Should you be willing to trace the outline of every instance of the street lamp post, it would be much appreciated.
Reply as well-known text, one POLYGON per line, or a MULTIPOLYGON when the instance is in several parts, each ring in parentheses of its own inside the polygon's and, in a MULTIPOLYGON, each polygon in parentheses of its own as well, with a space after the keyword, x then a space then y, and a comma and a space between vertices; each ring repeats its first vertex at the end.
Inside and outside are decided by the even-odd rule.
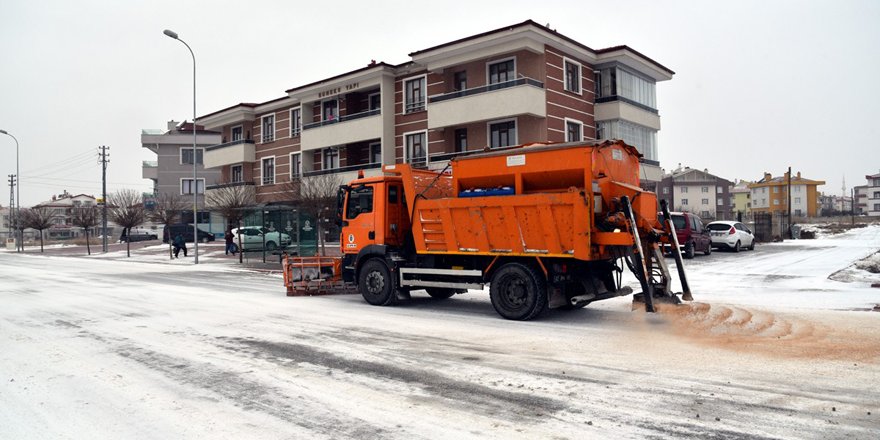
POLYGON ((21 252, 23 245, 23 238, 21 235, 21 230, 18 226, 18 221, 20 221, 20 194, 21 178, 19 170, 19 143, 16 137, 4 130, 0 129, 0 133, 7 135, 13 138, 16 144, 16 174, 18 181, 16 189, 16 205, 13 220, 13 224, 16 230, 17 245, 16 246, 17 252, 21 252))
POLYGON ((198 195, 197 188, 197 156, 196 123, 196 62, 194 54, 192 50, 188 44, 180 38, 176 32, 166 29, 163 33, 167 36, 181 42, 190 51, 193 61, 193 124, 192 128, 193 132, 193 153, 192 157, 193 163, 193 182, 192 186, 193 196, 193 212, 194 264, 198 264, 198 241, 199 243, 198 230, 197 199, 198 195))

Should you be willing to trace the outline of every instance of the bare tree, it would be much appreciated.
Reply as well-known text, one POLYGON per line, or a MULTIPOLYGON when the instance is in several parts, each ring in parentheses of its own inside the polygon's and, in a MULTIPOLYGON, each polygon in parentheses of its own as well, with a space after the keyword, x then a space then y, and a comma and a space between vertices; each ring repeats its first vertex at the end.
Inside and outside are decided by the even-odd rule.
POLYGON ((53 225, 52 220, 56 217, 54 214, 52 209, 44 206, 38 206, 33 208, 24 210, 21 213, 21 228, 30 228, 39 231, 41 248, 41 254, 44 250, 43 231, 50 228, 53 225))
POLYGON ((173 259, 173 254, 172 247, 173 238, 170 233, 170 225, 177 223, 181 216, 181 211, 187 207, 186 203, 180 196, 163 193, 158 198, 155 206, 148 214, 149 219, 164 226, 164 230, 168 235, 169 257, 173 259))
POLYGON ((298 178, 294 178, 285 184, 285 190, 290 192, 294 200, 302 211, 314 217, 317 225, 318 240, 322 256, 326 256, 323 226, 325 220, 335 215, 336 195, 339 187, 342 183, 341 177, 337 174, 323 174, 321 175, 298 178))
MULTIPOLYGON (((256 201, 255 188, 251 185, 245 185, 234 184, 230 185, 223 185, 206 192, 206 207, 212 211, 220 213, 227 220, 227 230, 235 227, 239 227, 247 209, 255 205, 256 201)), ((239 234, 238 239, 238 248, 242 250, 241 237, 239 234)), ((243 253, 239 253, 239 261, 241 262, 243 258, 243 253)))
MULTIPOLYGON (((126 232, 126 237, 128 237, 131 229, 144 223, 145 219, 145 210, 142 199, 142 195, 134 190, 128 189, 124 189, 111 194, 108 198, 109 217, 113 222, 121 226, 126 232)), ((127 256, 130 256, 130 240, 126 240, 127 256)))
POLYGON ((87 254, 90 255, 89 229, 98 225, 100 218, 98 210, 95 206, 89 206, 85 207, 79 207, 73 208, 70 219, 71 223, 76 226, 83 228, 85 232, 87 250, 87 254))

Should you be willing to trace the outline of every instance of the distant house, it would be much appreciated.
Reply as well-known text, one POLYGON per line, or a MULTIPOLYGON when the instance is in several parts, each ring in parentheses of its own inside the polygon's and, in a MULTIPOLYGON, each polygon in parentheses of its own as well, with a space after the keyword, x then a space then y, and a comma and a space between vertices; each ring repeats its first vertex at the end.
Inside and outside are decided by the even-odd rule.
POLYGON ((674 211, 692 212, 704 219, 715 220, 726 220, 733 219, 733 214, 730 191, 732 186, 731 182, 726 179, 710 174, 707 169, 701 170, 688 167, 682 168, 680 167, 664 176, 657 187, 658 199, 671 200, 670 209, 674 211))
MULTIPOLYGON (((764 173, 764 177, 756 183, 749 184, 752 213, 788 214, 789 205, 788 189, 789 185, 788 173, 778 177, 774 177, 769 173, 764 173)), ((818 186, 825 185, 824 181, 811 180, 803 177, 799 171, 796 176, 792 176, 790 181, 791 193, 791 214, 795 217, 816 217, 819 213, 819 197, 818 186)))
POLYGON ((735 216, 742 216, 743 218, 747 218, 751 217, 751 192, 748 185, 752 182, 741 180, 735 184, 731 189, 733 203, 732 204, 732 209, 735 216))
POLYGON ((856 197, 856 205, 857 211, 861 214, 865 214, 869 216, 880 216, 880 173, 870 175, 866 175, 867 185, 855 187, 856 197))
POLYGON ((82 207, 97 206, 97 199, 93 196, 84 194, 72 195, 65 190, 62 194, 52 196, 51 200, 35 205, 34 208, 47 208, 51 210, 53 226, 47 232, 48 239, 62 239, 75 238, 82 235, 82 230, 72 224, 71 218, 74 208, 82 207))

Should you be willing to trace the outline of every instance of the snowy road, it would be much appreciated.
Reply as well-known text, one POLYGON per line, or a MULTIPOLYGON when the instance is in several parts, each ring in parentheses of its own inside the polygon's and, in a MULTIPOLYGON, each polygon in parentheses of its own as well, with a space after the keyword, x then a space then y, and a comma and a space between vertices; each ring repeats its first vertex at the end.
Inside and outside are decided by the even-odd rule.
POLYGON ((630 311, 629 298, 619 298, 529 323, 498 319, 485 294, 471 293, 440 302, 415 293, 412 301, 396 307, 369 307, 356 295, 286 298, 279 277, 242 271, 226 265, 189 265, 0 253, 0 437, 6 438, 316 438, 679 438, 875 438, 880 426, 880 313, 858 311, 880 301, 880 292, 863 282, 841 283, 826 277, 880 248, 880 226, 821 240, 785 242, 738 254, 718 252, 686 262, 697 303, 653 316, 630 311))

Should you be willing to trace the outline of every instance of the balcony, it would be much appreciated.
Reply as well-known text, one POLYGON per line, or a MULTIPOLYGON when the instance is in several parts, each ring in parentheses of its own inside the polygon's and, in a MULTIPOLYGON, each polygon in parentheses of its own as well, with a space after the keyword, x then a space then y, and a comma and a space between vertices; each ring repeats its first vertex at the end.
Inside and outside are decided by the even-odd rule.
POLYGON ((238 140, 207 147, 204 155, 204 162, 205 168, 214 168, 246 162, 255 162, 255 144, 253 140, 238 140))
POLYGON ((158 165, 157 161, 142 161, 142 178, 147 179, 158 180, 158 165))
POLYGON ((301 147, 303 151, 313 150, 330 146, 341 145, 381 138, 383 129, 381 111, 377 109, 344 116, 331 120, 312 123, 304 125, 301 135, 301 147))
POLYGON ((650 108, 621 97, 608 97, 597 99, 595 106, 595 121, 624 120, 655 130, 660 130, 660 118, 656 110, 650 108), (608 99, 610 98, 620 98, 618 99, 608 99))
POLYGON ((529 115, 539 117, 546 117, 546 93, 543 83, 530 78, 520 78, 515 80, 429 97, 428 114, 428 125, 429 129, 460 125, 480 121, 485 121, 521 115, 529 115))
POLYGON ((205 190, 205 196, 207 200, 211 200, 215 198, 219 200, 237 201, 247 205, 256 204, 256 194, 255 183, 252 181, 245 181, 243 182, 236 182, 212 185, 208 185, 205 190))
POLYGON ((354 173, 355 176, 357 170, 377 170, 381 169, 382 163, 369 163, 367 164, 361 164, 323 170, 307 171, 302 174, 304 178, 321 175, 332 174, 349 174, 354 173))

